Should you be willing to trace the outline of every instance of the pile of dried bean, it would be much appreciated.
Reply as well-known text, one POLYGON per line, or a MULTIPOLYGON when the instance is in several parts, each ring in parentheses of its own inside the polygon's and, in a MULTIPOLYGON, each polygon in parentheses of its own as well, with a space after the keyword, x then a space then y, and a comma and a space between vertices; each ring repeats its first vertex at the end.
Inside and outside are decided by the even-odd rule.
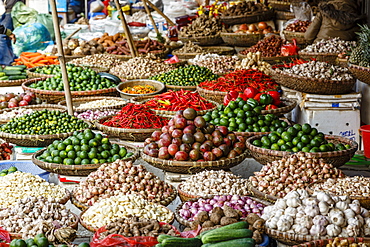
POLYGON ((272 57, 281 56, 281 47, 284 43, 283 39, 279 36, 275 35, 270 35, 259 41, 258 42, 258 43, 251 47, 240 52, 240 54, 245 55, 246 55, 250 52, 255 53, 259 51, 260 52, 261 52, 262 57, 272 57))
POLYGON ((209 16, 205 14, 203 14, 195 19, 191 24, 182 28, 179 33, 181 37, 198 37, 218 35, 223 30, 223 26, 220 19, 212 16, 209 16))
POLYGON ((224 16, 237 16, 254 14, 269 10, 267 9, 269 8, 265 5, 261 3, 256 3, 253 1, 242 1, 244 2, 239 2, 239 3, 230 7, 225 11, 221 14, 224 16))
POLYGON ((286 31, 297 32, 306 32, 306 31, 308 27, 311 23, 311 21, 305 21, 297 20, 293 22, 295 23, 291 23, 287 25, 285 29, 286 31))
MULTIPOLYGON (((136 47, 139 54, 146 54, 151 53, 156 54, 161 53, 165 51, 165 46, 161 43, 155 40, 147 39, 145 40, 135 40, 134 42, 134 46, 136 47)), ((107 48, 106 51, 109 53, 119 55, 131 55, 131 52, 128 43, 126 39, 121 40, 123 41, 118 41, 113 45, 107 48)))
POLYGON ((204 52, 204 49, 200 46, 194 44, 194 43, 190 41, 186 43, 183 47, 178 50, 177 51, 177 52, 182 53, 200 53, 204 52))

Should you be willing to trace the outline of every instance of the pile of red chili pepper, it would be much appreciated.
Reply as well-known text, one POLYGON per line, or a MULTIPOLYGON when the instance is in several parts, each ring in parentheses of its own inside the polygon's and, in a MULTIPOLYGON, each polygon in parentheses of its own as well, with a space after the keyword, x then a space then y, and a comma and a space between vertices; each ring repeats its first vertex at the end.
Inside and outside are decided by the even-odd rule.
POLYGON ((149 106, 141 104, 129 103, 120 110, 116 115, 102 123, 103 125, 113 127, 129 129, 142 129, 157 128, 161 128, 168 123, 168 119, 158 116, 151 110, 149 106))
POLYGON ((160 110, 173 111, 184 110, 187 108, 192 108, 197 111, 211 109, 215 107, 215 105, 207 100, 200 96, 198 92, 185 90, 180 90, 178 91, 169 91, 165 93, 155 96, 155 98, 146 102, 145 105, 153 109, 160 110))
POLYGON ((267 75, 262 72, 255 70, 250 69, 248 70, 238 70, 228 74, 213 81, 206 81, 199 84, 199 86, 207 90, 224 92, 235 91, 241 92, 245 90, 245 88, 249 87, 253 87, 259 91, 264 91, 275 90, 280 86, 267 75))

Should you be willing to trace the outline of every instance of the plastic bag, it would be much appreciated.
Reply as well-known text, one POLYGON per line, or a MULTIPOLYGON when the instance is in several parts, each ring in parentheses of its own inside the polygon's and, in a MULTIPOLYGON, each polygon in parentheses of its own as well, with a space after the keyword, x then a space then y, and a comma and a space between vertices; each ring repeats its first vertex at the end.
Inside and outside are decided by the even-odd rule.
POLYGON ((43 14, 38 14, 36 23, 37 22, 42 24, 46 27, 50 34, 52 40, 55 40, 54 26, 53 23, 52 16, 51 14, 47 14, 41 13, 43 14))
POLYGON ((297 55, 298 53, 299 48, 296 43, 296 39, 293 39, 293 43, 285 44, 287 45, 282 45, 281 50, 282 57, 283 56, 288 56, 297 55))
POLYGON ((0 239, 5 241, 5 242, 9 243, 11 242, 11 238, 9 232, 7 231, 1 227, 0 228, 0 239))
POLYGON ((50 33, 44 25, 40 23, 30 23, 32 24, 27 24, 16 28, 13 32, 16 36, 17 40, 16 44, 13 44, 13 48, 16 55, 19 56, 21 52, 29 51, 30 52, 34 52, 38 50, 43 50, 48 46, 48 42, 51 40, 50 33))
POLYGON ((295 19, 305 21, 311 21, 313 15, 311 7, 307 2, 299 2, 291 5, 293 12, 295 15, 295 19))
POLYGON ((105 7, 102 1, 101 0, 97 0, 93 2, 90 5, 90 13, 92 13, 101 12, 104 8, 105 7))
POLYGON ((13 24, 14 28, 23 25, 27 23, 33 23, 37 22, 37 17, 38 13, 35 9, 27 7, 27 6, 20 1, 14 5, 14 6, 11 13, 13 21, 13 24))

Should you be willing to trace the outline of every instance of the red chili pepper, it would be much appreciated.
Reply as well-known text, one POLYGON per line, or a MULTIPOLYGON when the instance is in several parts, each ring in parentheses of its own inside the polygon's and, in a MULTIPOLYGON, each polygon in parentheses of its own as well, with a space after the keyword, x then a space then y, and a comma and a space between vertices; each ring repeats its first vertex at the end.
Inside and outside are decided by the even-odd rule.
POLYGON ((265 110, 278 109, 278 107, 274 105, 270 104, 271 105, 267 105, 265 108, 265 110))

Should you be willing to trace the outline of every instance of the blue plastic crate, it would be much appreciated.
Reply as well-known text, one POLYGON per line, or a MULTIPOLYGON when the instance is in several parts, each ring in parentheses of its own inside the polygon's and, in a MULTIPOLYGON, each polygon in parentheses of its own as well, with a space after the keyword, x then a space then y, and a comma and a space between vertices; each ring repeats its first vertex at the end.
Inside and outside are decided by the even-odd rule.
POLYGON ((7 169, 13 166, 17 168, 20 171, 30 173, 34 175, 38 175, 39 176, 47 181, 49 181, 49 175, 50 173, 40 168, 31 161, 1 161, 0 164, 0 170, 7 169))

